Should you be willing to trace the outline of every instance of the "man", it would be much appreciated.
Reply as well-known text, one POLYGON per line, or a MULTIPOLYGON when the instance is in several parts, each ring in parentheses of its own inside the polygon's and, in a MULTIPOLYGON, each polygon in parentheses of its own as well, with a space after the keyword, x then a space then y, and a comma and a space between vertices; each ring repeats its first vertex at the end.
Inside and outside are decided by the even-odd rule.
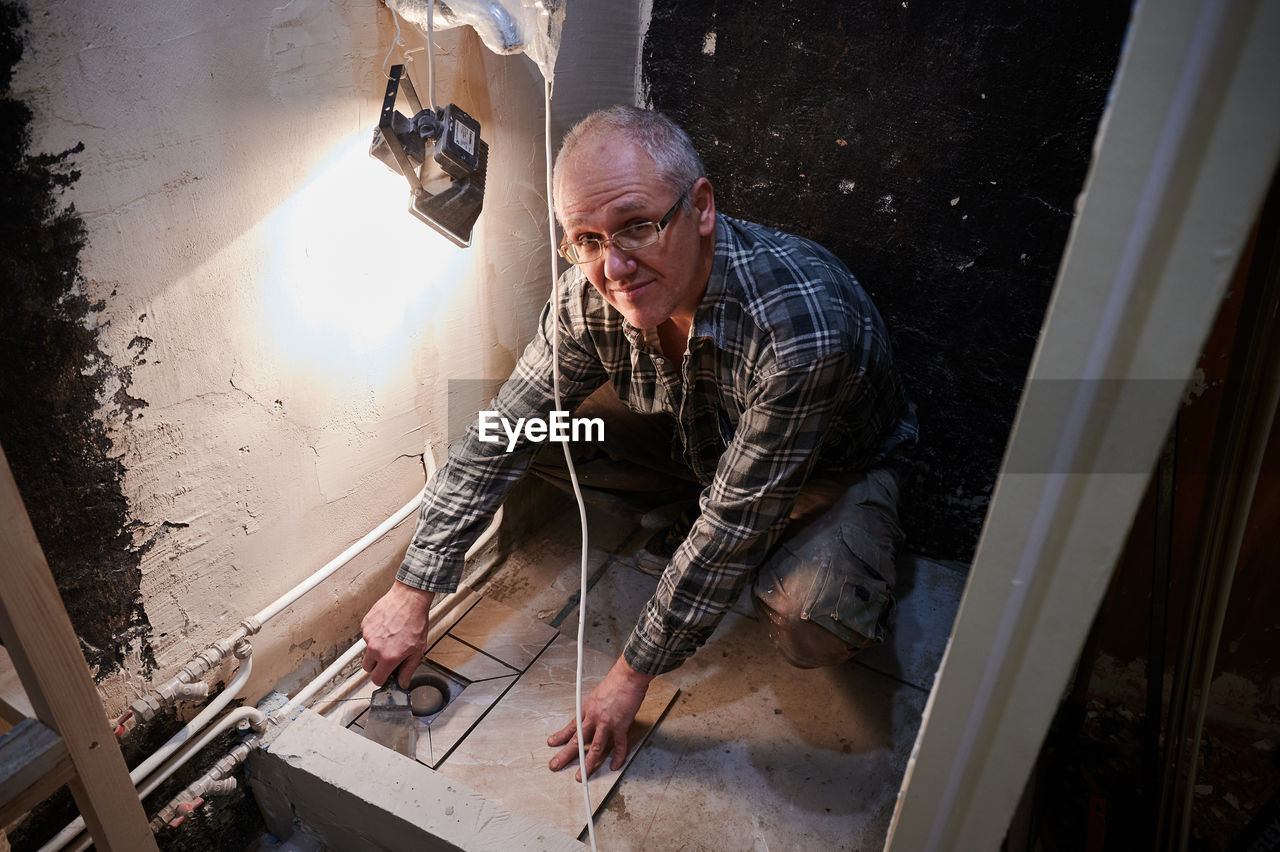
MULTIPOLYGON (((703 643, 747 584, 770 637, 789 661, 800 666, 833 665, 879 639, 891 606, 894 555, 902 536, 896 524, 897 480, 893 467, 916 439, 916 418, 895 370, 883 322, 863 290, 840 261, 813 242, 717 214, 711 184, 686 134, 658 112, 617 106, 588 116, 566 136, 554 167, 556 214, 566 234, 560 252, 574 265, 563 274, 559 303, 544 308, 540 328, 492 405, 503 418, 545 417, 552 408, 552 339, 555 310, 560 326, 558 360, 564 407, 604 415, 605 441, 575 450, 583 459, 584 490, 615 505, 638 508, 696 495, 696 508, 647 545, 649 561, 664 570, 619 660, 583 704, 587 777, 609 756, 615 770, 626 760, 628 731, 653 676, 675 669, 703 643)), ((434 593, 456 589, 465 553, 514 482, 533 465, 548 479, 562 478, 553 458, 558 445, 485 443, 474 425, 430 484, 414 538, 393 587, 367 614, 362 625, 368 648, 363 666, 379 684, 395 670, 405 684, 425 649, 428 610, 434 593)), ((548 764, 557 771, 577 756, 573 720, 547 742, 560 749, 548 764)))

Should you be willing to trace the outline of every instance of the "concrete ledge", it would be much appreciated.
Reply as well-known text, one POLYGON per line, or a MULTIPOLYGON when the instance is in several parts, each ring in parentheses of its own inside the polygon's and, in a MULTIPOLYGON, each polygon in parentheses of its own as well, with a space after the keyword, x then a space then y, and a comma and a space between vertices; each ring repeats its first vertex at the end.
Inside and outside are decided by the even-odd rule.
POLYGON ((305 711, 265 749, 254 754, 249 761, 250 784, 271 832, 284 840, 299 822, 333 850, 495 850, 561 850, 579 852, 584 848, 578 841, 508 809, 410 759, 374 743, 309 711, 305 711))

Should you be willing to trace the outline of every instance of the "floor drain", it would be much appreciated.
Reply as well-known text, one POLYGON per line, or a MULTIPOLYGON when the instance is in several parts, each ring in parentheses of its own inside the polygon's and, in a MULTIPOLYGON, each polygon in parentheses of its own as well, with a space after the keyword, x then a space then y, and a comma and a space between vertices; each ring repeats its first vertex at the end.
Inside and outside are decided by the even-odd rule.
POLYGON ((422 722, 429 723, 456 699, 470 683, 424 659, 411 677, 409 688, 412 713, 422 722))
POLYGON ((443 709, 447 686, 443 681, 438 684, 429 681, 412 687, 410 695, 410 705, 414 716, 426 716, 434 714, 443 709))

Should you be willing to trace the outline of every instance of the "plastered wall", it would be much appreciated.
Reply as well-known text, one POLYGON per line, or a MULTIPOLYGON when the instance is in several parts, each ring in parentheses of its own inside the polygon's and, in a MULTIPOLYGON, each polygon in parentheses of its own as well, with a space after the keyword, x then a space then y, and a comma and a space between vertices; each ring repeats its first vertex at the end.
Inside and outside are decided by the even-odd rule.
MULTIPOLYGON (((89 315, 103 353, 117 368, 99 390, 97 416, 123 469, 124 526, 139 564, 142 627, 120 641, 124 664, 99 672, 109 711, 119 709, 149 681, 164 676, 348 546, 421 489, 425 446, 442 456, 449 439, 448 405, 480 407, 523 349, 549 288, 544 187, 542 79, 529 59, 490 54, 471 30, 438 32, 437 100, 456 102, 480 121, 491 152, 485 208, 471 249, 457 249, 406 213, 408 183, 366 155, 385 84, 380 67, 395 35, 390 13, 376 1, 184 4, 116 0, 97 3, 41 3, 32 8, 10 93, 32 108, 32 151, 62 151, 84 143, 73 161, 81 176, 62 194, 86 223, 79 289, 101 309, 89 315)), ((407 523, 264 629, 255 640, 255 672, 246 697, 303 680, 338 643, 354 635, 363 611, 388 585, 413 525, 407 523)))

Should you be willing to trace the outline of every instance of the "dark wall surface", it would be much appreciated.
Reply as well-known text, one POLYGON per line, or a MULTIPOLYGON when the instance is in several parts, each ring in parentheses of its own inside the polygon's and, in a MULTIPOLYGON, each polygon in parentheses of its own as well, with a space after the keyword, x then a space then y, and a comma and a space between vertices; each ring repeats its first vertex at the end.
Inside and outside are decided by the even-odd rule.
POLYGON ((149 643, 150 630, 141 599, 141 550, 133 546, 123 485, 124 468, 98 415, 99 399, 110 394, 118 414, 127 418, 138 401, 129 397, 130 367, 114 365, 98 346, 96 316, 102 310, 85 297, 79 259, 85 238, 85 227, 74 207, 62 204, 62 192, 79 178, 74 162, 79 149, 51 155, 29 151, 31 109, 10 95, 11 74, 22 54, 26 14, 19 5, 0 2, 0 441, 84 652, 99 679, 120 667, 127 653, 137 650, 146 669, 154 664, 149 643))
POLYGON ((1016 2, 953 3, 893 2, 655 0, 642 63, 649 100, 687 129, 705 160, 720 211, 816 239, 842 257, 875 300, 887 323, 920 418, 922 438, 901 510, 910 550, 941 559, 971 559, 1055 278, 1128 21, 1128 3, 1016 2))

